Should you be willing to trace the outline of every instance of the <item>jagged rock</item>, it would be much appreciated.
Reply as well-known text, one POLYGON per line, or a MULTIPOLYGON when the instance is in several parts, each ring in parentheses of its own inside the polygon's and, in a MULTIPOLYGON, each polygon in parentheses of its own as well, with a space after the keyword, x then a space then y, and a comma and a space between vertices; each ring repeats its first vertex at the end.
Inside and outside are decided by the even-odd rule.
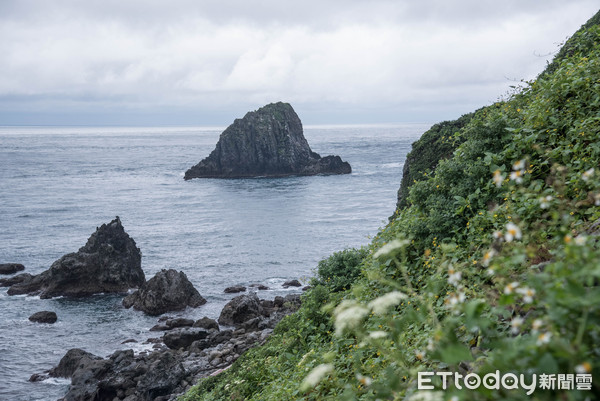
POLYGON ((115 293, 126 292, 129 288, 138 287, 144 283, 145 277, 141 267, 141 253, 135 242, 124 230, 120 220, 117 216, 113 221, 98 228, 90 237, 87 242, 78 252, 65 255, 53 263, 50 268, 38 275, 32 276, 18 275, 20 282, 11 285, 8 291, 8 295, 25 294, 39 294, 41 298, 50 298, 60 296, 80 297, 100 293, 115 293))
POLYGON ((292 107, 286 103, 279 102, 264 106, 256 111, 247 113, 242 119, 236 119, 221 135, 216 147, 208 157, 186 171, 184 178, 188 180, 194 178, 237 178, 267 176, 272 177, 281 177, 294 175, 341 174, 351 174, 351 165, 337 156, 323 157, 312 151, 303 134, 302 123, 292 107))
POLYGON ((56 322, 57 320, 57 315, 55 312, 49 311, 42 311, 32 314, 29 318, 29 320, 33 322, 42 323, 47 323, 52 324, 56 322))
POLYGON ((237 296, 227 303, 222 310, 217 322, 221 325, 232 326, 238 326, 249 320, 257 317, 261 315, 261 309, 260 301, 255 293, 249 293, 251 294, 237 296))
POLYGON ((5 264, 0 264, 0 274, 6 274, 4 275, 12 274, 16 273, 16 272, 24 270, 24 265, 16 263, 3 263, 5 264))
POLYGON ((60 361, 58 365, 49 371, 49 375, 53 377, 71 378, 76 369, 84 368, 93 361, 103 359, 81 349, 75 348, 67 351, 67 352, 60 361))
POLYGON ((232 286, 225 288, 224 293, 237 293, 246 291, 246 287, 241 285, 235 285, 237 286, 232 286))
POLYGON ((296 287, 301 287, 302 285, 298 280, 294 279, 295 280, 289 280, 283 283, 283 288, 287 288, 291 286, 296 287))
POLYGON ((140 289, 124 298, 123 305, 127 308, 133 307, 146 313, 146 314, 156 316, 171 311, 183 310, 187 307, 197 307, 207 302, 194 287, 185 274, 172 269, 167 270, 163 269, 152 278, 141 286, 140 289))
POLYGON ((201 319, 198 320, 194 323, 193 327, 197 327, 206 329, 207 330, 214 330, 219 331, 219 325, 216 320, 206 317, 206 316, 201 319))

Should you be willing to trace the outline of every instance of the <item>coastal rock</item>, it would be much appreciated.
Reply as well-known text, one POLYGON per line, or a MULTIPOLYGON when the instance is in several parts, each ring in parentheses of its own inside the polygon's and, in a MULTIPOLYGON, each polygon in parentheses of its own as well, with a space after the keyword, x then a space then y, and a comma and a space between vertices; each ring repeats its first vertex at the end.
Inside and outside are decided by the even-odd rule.
POLYGON ((237 286, 232 286, 225 288, 224 293, 237 293, 246 291, 246 287, 241 285, 235 285, 237 286))
POLYGON ((268 290, 271 289, 267 286, 262 284, 257 283, 249 285, 251 288, 255 288, 259 290, 268 290))
POLYGON ((6 274, 4 275, 12 274, 16 273, 16 272, 24 270, 24 265, 16 263, 2 263, 4 264, 0 264, 0 274, 6 274))
POLYGON ((204 339, 209 336, 209 331, 202 328, 182 328, 173 330, 167 333, 163 337, 163 341, 166 346, 172 349, 188 348, 195 341, 204 339))
POLYGON ((51 311, 41 311, 33 314, 28 318, 30 321, 38 323, 47 323, 52 324, 56 322, 57 320, 57 315, 55 312, 51 311))
POLYGON ((227 303, 222 310, 217 322, 221 325, 232 326, 240 325, 245 322, 261 315, 261 307, 259 299, 255 293, 254 293, 237 296, 227 303))
POLYGON ((186 171, 184 179, 201 178, 281 177, 295 175, 314 175, 347 174, 351 173, 351 165, 337 156, 323 157, 312 151, 303 134, 302 123, 292 107, 286 103, 279 102, 267 105, 253 112, 249 112, 241 119, 236 119, 221 135, 216 147, 208 157, 186 171))
POLYGON ((145 277, 141 267, 141 253, 135 242, 124 230, 119 217, 98 228, 90 237, 87 242, 78 252, 65 255, 53 263, 50 268, 38 275, 30 276, 19 275, 22 281, 11 286, 8 291, 8 295, 27 294, 38 295, 42 298, 50 298, 60 296, 81 297, 99 293, 117 293, 126 292, 129 288, 138 287, 144 283, 145 277))
POLYGON ((27 273, 23 273, 14 276, 3 279, 0 279, 0 287, 9 287, 16 284, 25 282, 30 281, 33 277, 31 274, 27 273))
POLYGON ((145 283, 135 292, 124 298, 123 305, 127 308, 133 307, 144 312, 149 315, 156 316, 171 311, 183 310, 187 307, 197 307, 207 302, 194 287, 185 274, 172 269, 167 270, 163 269, 152 278, 145 283))
POLYGON ((283 288, 294 287, 301 287, 302 285, 298 280, 294 279, 293 280, 289 280, 283 283, 283 288))
POLYGON ((206 329, 207 330, 214 330, 219 331, 219 325, 216 320, 206 317, 206 316, 201 319, 198 320, 194 323, 193 327, 197 327, 206 329))
POLYGON ((75 370, 84 368, 94 361, 103 359, 81 349, 75 348, 67 351, 67 352, 60 361, 58 365, 49 371, 49 375, 52 377, 71 378, 75 370))

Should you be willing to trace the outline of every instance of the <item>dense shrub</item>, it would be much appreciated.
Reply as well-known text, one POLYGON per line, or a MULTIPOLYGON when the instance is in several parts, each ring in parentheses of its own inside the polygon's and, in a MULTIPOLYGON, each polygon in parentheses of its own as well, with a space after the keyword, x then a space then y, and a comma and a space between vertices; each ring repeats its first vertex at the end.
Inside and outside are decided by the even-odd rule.
POLYGON ((315 280, 315 284, 320 284, 334 292, 349 289, 352 284, 359 276, 361 272, 360 264, 367 255, 368 251, 364 249, 348 249, 338 252, 333 253, 330 257, 319 262, 317 268, 317 276, 315 280))

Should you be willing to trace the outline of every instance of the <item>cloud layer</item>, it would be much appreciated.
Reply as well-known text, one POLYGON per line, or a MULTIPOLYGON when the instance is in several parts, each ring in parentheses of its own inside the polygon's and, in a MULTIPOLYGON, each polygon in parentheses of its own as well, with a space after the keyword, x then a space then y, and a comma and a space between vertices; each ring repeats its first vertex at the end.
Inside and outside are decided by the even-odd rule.
POLYGON ((289 101, 313 123, 432 121, 453 117, 495 100, 507 90, 511 79, 530 79, 540 72, 559 44, 597 11, 595 1, 432 1, 324 1, 284 2, 272 0, 248 1, 85 1, 4 1, 0 5, 0 124, 27 123, 105 123, 226 124, 230 119, 271 101, 289 101))

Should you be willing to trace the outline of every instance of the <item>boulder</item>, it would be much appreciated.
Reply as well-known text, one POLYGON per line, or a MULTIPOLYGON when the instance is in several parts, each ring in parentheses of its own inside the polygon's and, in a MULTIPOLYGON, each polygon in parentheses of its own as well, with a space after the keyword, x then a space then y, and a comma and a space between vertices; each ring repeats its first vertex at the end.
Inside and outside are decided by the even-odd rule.
POLYGON ((5 274, 5 275, 9 274, 13 274, 19 271, 21 271, 25 269, 24 265, 16 263, 3 263, 5 264, 0 264, 0 274, 5 274))
POLYGON ((206 329, 200 328, 192 328, 186 327, 173 330, 167 333, 163 337, 163 341, 166 346, 172 349, 176 349, 185 348, 189 347, 193 342, 204 339, 210 334, 206 329))
POLYGON ((32 314, 29 318, 29 320, 33 322, 42 323, 47 323, 52 324, 56 322, 57 320, 57 315, 55 312, 49 311, 42 311, 32 314))
POLYGON ((84 368, 94 361, 103 359, 81 349, 75 348, 67 351, 67 352, 60 361, 58 365, 49 371, 49 375, 52 377, 71 378, 76 369, 84 368))
POLYGON ((249 112, 241 119, 236 119, 221 135, 216 147, 208 157, 186 171, 184 179, 203 178, 281 177, 294 175, 341 174, 351 174, 351 165, 341 160, 340 156, 328 156, 323 158, 318 154, 312 151, 303 134, 302 123, 290 104, 279 102, 267 105, 253 112, 249 112))
POLYGON ((120 293, 125 292, 130 288, 138 287, 144 283, 145 277, 141 267, 141 253, 133 239, 125 232, 118 215, 113 221, 98 228, 90 237, 87 242, 78 252, 65 255, 53 263, 50 268, 38 275, 30 276, 18 275, 21 281, 11 285, 8 291, 8 295, 25 294, 38 295, 42 298, 50 298, 60 296, 81 297, 99 293, 120 293))
POLYGON ((133 307, 144 312, 149 315, 156 316, 171 311, 183 310, 187 307, 197 307, 207 302, 194 287, 185 274, 172 269, 167 270, 163 269, 152 278, 145 283, 135 292, 124 298, 123 305, 127 308, 133 307))
POLYGON ((194 324, 193 327, 203 328, 207 330, 214 330, 219 331, 219 325, 216 320, 208 318, 206 316, 201 319, 197 320, 194 324))
POLYGON ((241 285, 235 285, 237 286, 232 286, 225 288, 224 293, 237 293, 246 291, 246 287, 241 285))
POLYGON ((283 288, 294 287, 301 287, 302 285, 298 280, 294 279, 295 280, 289 280, 283 283, 283 288))
POLYGON ((246 294, 235 297, 224 306, 218 319, 218 323, 221 325, 230 326, 239 326, 247 321, 260 316, 262 312, 262 308, 259 299, 255 293, 249 293, 251 294, 246 294))

